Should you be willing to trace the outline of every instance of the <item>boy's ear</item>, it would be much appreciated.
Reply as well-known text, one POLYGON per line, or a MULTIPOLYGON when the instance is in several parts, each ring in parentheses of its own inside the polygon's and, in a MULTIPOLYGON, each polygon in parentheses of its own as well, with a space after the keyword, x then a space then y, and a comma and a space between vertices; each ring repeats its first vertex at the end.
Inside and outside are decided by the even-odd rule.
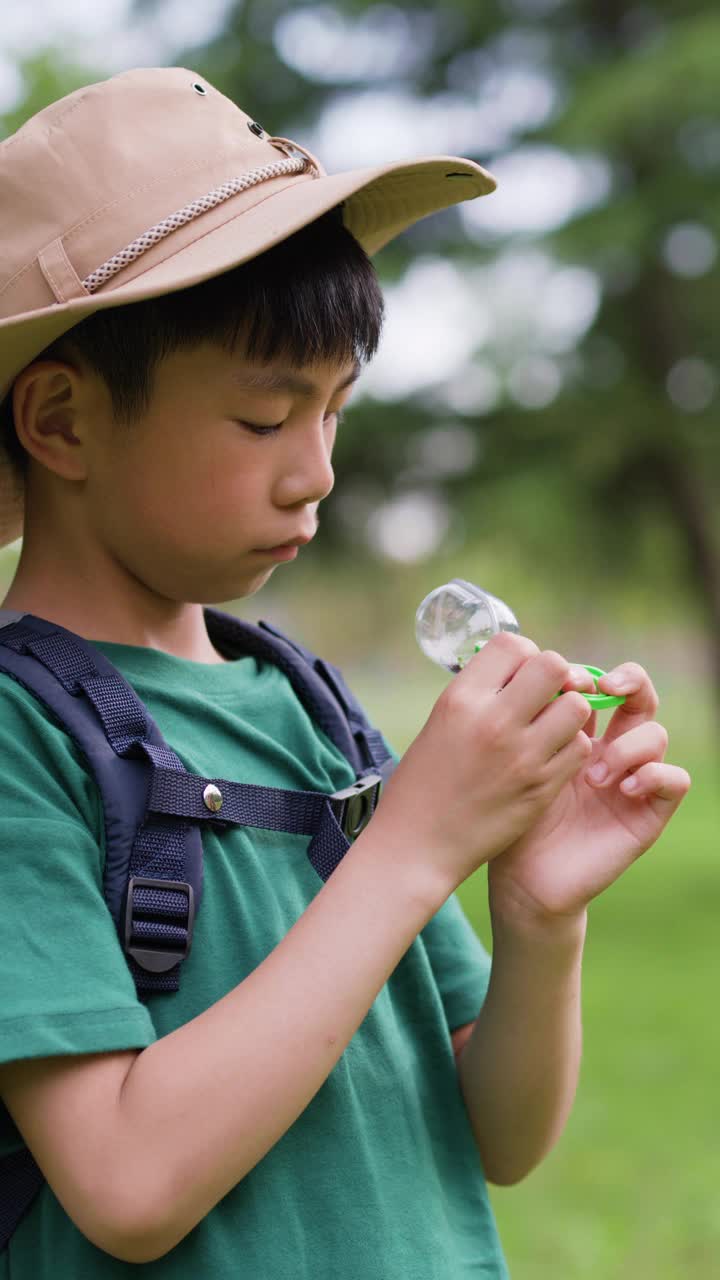
POLYGON ((13 406, 16 432, 21 442, 30 455, 45 467, 68 480, 83 480, 88 472, 84 446, 86 418, 84 399, 83 374, 71 364, 56 360, 38 360, 26 367, 16 379, 13 390, 13 406))

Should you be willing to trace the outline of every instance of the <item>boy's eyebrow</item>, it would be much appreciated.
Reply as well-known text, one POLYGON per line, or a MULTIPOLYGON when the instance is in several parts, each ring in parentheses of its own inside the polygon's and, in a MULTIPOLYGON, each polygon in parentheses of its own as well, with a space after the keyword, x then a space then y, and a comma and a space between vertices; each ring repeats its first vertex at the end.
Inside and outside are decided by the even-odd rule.
MULTIPOLYGON (((303 375, 284 370, 275 372, 267 370, 245 371, 231 375, 233 381, 244 389, 288 392, 308 396, 320 394, 322 389, 311 379, 303 375)), ((334 394, 353 384, 359 377, 361 370, 360 362, 356 362, 351 372, 334 388, 334 394)))

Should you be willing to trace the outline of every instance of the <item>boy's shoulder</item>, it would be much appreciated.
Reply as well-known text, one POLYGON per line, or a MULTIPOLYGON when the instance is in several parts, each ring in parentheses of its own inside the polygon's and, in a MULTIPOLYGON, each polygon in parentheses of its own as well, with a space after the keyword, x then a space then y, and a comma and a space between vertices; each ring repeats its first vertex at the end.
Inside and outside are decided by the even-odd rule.
POLYGON ((72 840, 90 834, 97 872, 101 872, 105 851, 105 827, 102 801, 89 763, 60 716, 0 665, 0 811, 3 817, 5 851, 13 850, 19 867, 24 862, 19 853, 35 840, 46 843, 62 839, 62 833, 73 830, 72 840))
MULTIPOLYGON (((38 750, 43 743, 43 750, 55 754, 53 743, 56 749, 64 749, 71 740, 62 721, 36 693, 2 665, 2 650, 0 647, 0 743, 7 744, 14 748, 31 747, 38 750)), ((3 770, 12 769, 16 751, 3 753, 3 770)))
POLYGON ((36 633, 24 628, 25 615, 15 610, 0 609, 0 742, 4 746, 5 769, 22 768, 24 749, 35 751, 40 761, 50 768, 63 765, 85 768, 85 763, 75 744, 68 720, 62 709, 68 694, 43 664, 41 653, 34 655, 27 650, 23 642, 32 638, 43 642, 43 631, 36 633))

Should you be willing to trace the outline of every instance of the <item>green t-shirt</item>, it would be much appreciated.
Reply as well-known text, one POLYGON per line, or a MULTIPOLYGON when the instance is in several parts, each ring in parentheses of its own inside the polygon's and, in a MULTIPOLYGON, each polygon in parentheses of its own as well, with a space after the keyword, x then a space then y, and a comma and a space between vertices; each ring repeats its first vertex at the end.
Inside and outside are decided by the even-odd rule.
MULTIPOLYGON (((282 1139, 168 1255, 144 1267, 157 1280, 371 1280, 496 1280, 507 1275, 480 1164, 459 1089, 449 1032, 477 1016, 486 990, 490 960, 452 897, 409 948, 320 1091, 282 1139)), ((5 674, 0 674, 0 956, 0 1061, 145 1047, 198 1015, 242 981, 275 947, 323 885, 306 856, 308 837, 269 831, 203 828, 204 890, 190 956, 182 966, 181 990, 139 1001, 102 893, 104 833, 100 795, 77 747, 35 698, 5 674)), ((218 665, 194 663, 156 650, 104 642, 97 645, 132 684, 187 769, 198 774, 291 789, 334 791, 355 781, 351 767, 312 722, 279 669, 248 657, 218 665)), ((109 1280, 138 1271, 98 1249, 76 1228, 46 1184, 0 1259, 0 1280, 109 1280)), ((22 1145, 18 1133, 0 1102, 0 1156, 22 1145)))

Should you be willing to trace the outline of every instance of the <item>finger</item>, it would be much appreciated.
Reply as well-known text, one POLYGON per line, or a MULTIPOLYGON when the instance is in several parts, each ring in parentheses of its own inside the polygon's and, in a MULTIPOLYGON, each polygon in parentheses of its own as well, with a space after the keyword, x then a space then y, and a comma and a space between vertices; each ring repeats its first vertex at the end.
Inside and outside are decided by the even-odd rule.
POLYGON ((629 662, 620 665, 599 679, 598 686, 601 692, 625 696, 625 702, 616 709, 603 735, 606 742, 610 742, 622 734, 626 733, 630 723, 636 721, 645 721, 654 719, 659 705, 658 695, 648 673, 637 663, 629 662))
MULTIPOLYGON (((562 687, 567 678, 570 664, 558 653, 547 649, 530 657, 501 692, 506 709, 518 716, 526 724, 542 713, 562 687)), ((566 695, 557 701, 560 704, 573 695, 566 695)))
POLYGON ((579 693, 571 692, 562 697, 551 701, 533 721, 530 730, 540 744, 544 758, 549 758, 565 748, 587 724, 592 714, 588 701, 579 693))
POLYGON ((595 693, 595 683, 593 678, 589 671, 584 667, 576 665, 572 665, 569 670, 568 677, 562 687, 562 692, 571 691, 576 691, 590 693, 595 693))
MULTIPOLYGON (((572 665, 570 669, 569 677, 563 686, 562 692, 578 691, 584 693, 596 693, 595 680, 585 666, 572 665)), ((594 738, 597 728, 597 711, 593 708, 592 713, 583 727, 585 732, 590 738, 594 738)))
POLYGON ((655 799, 676 809, 690 788, 692 780, 687 771, 680 767, 657 762, 644 765, 620 784, 621 791, 634 799, 655 799))
POLYGON ((508 683, 527 660, 539 652, 537 645, 526 637, 511 633, 503 632, 493 636, 481 650, 471 658, 454 680, 478 684, 485 689, 499 691, 508 683))
POLYGON ((594 786, 609 787, 626 773, 652 761, 663 761, 668 745, 668 733, 660 723, 644 721, 608 744, 604 737, 596 741, 593 761, 587 773, 587 781, 594 786))
POLYGON ((592 741, 582 729, 576 734, 574 738, 557 752, 552 759, 549 765, 558 788, 579 773, 582 768, 587 765, 592 755, 592 741))

